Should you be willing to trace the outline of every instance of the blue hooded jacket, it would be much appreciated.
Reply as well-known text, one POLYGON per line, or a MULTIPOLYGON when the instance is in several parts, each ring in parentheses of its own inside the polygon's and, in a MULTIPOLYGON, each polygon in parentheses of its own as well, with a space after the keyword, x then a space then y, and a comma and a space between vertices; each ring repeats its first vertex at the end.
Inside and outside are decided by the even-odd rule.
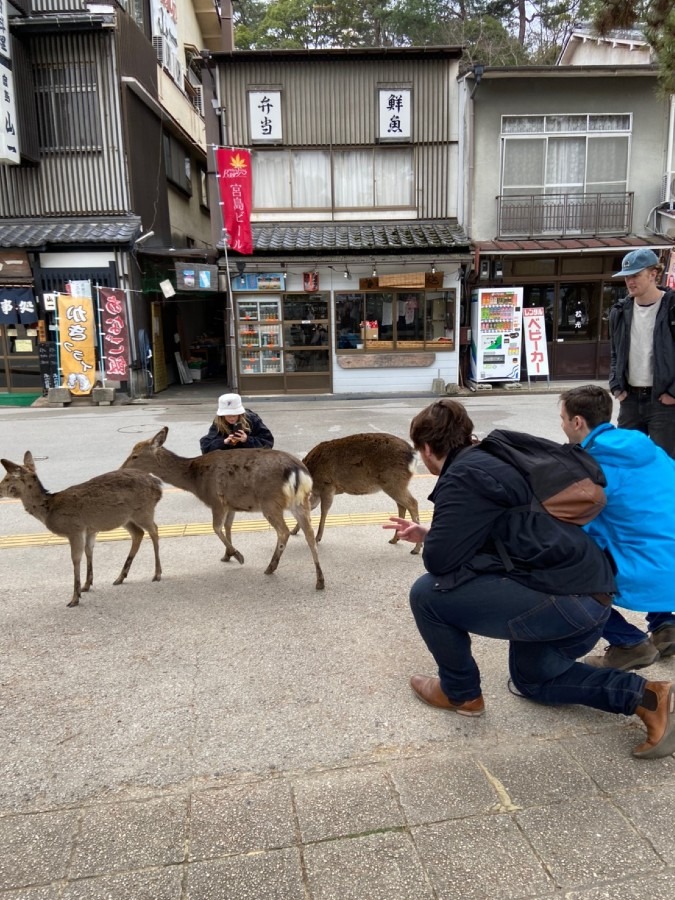
POLYGON ((637 430, 621 429, 607 423, 596 427, 581 444, 600 463, 607 480, 607 504, 604 510, 584 528, 602 548, 610 552, 618 569, 616 580, 619 592, 615 599, 616 606, 646 612, 670 611, 674 608, 673 586, 675 579, 675 462, 645 434, 637 430))

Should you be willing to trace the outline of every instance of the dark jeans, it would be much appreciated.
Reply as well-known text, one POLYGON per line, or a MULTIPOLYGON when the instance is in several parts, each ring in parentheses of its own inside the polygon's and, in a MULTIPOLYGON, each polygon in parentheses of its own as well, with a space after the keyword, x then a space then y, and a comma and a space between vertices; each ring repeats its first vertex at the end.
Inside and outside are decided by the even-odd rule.
POLYGON ((426 573, 413 584, 410 595, 411 608, 421 635, 437 664, 442 690, 454 703, 474 699, 480 694, 480 673, 471 653, 471 633, 510 641, 509 668, 514 685, 526 697, 547 704, 581 704, 605 711, 631 715, 641 702, 646 680, 637 675, 612 669, 600 669, 575 661, 595 645, 601 634, 611 608, 585 595, 553 596, 534 591, 508 578, 496 575, 482 575, 452 590, 435 590, 436 578, 426 573))
POLYGON ((638 430, 649 436, 656 444, 664 449, 671 457, 675 458, 675 406, 667 406, 659 402, 656 397, 652 398, 651 390, 646 389, 638 393, 629 392, 627 396, 620 404, 617 427, 638 430))
MULTIPOLYGON (((626 620, 619 610, 613 607, 609 618, 606 623, 601 636, 610 644, 616 646, 634 646, 648 639, 649 635, 636 626, 626 620)), ((649 632, 654 632, 657 628, 667 625, 675 625, 675 614, 668 612, 660 612, 656 613, 647 613, 646 618, 649 632)))

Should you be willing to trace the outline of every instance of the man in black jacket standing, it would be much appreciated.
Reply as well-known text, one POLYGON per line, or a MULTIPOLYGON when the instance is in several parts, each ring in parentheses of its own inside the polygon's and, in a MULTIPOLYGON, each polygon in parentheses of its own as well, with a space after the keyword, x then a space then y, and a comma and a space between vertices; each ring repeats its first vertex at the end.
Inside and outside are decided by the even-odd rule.
POLYGON ((610 311, 609 322, 611 353, 609 385, 611 393, 620 401, 618 427, 641 430, 675 459, 675 344, 670 325, 671 305, 675 304, 675 290, 663 291, 659 286, 662 268, 655 253, 647 248, 630 251, 623 259, 621 270, 612 277, 625 279, 629 296, 615 303, 610 311))
POLYGON ((514 467, 482 450, 473 435, 473 424, 461 403, 445 398, 422 410, 411 422, 410 437, 430 473, 440 476, 430 498, 435 504, 430 529, 395 516, 391 525, 405 541, 425 541, 423 559, 428 573, 417 578, 409 598, 417 626, 437 664, 440 677, 412 676, 411 686, 416 695, 429 705, 465 716, 481 716, 485 708, 480 687, 480 673, 471 652, 471 633, 510 641, 509 664, 512 682, 523 696, 547 704, 581 704, 609 712, 640 716, 647 729, 647 739, 632 751, 639 758, 660 758, 675 752, 675 686, 668 682, 650 682, 635 674, 607 668, 599 669, 576 661, 597 643, 610 611, 615 582, 608 558, 581 528, 530 508, 533 493, 525 477, 514 467))

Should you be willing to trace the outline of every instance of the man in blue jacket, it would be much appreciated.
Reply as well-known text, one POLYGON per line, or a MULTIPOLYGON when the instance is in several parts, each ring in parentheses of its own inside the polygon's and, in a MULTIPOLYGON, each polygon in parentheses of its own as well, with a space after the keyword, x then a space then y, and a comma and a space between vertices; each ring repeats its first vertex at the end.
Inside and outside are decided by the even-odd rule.
POLYGON ((417 579, 410 592, 410 601, 416 624, 438 667, 438 677, 416 675, 411 678, 411 689, 420 700, 438 709, 468 717, 481 716, 485 710, 479 670, 471 651, 471 633, 509 641, 510 676, 521 695, 546 704, 581 704, 609 712, 639 716, 647 730, 647 739, 633 750, 633 756, 645 759, 661 758, 675 752, 675 684, 649 681, 632 672, 595 668, 576 660, 595 645, 609 614, 616 587, 609 559, 583 529, 531 508, 533 496, 528 480, 513 466, 483 450, 473 435, 473 424, 462 404, 445 397, 420 412, 411 422, 410 437, 424 464, 439 479, 431 496, 435 508, 430 528, 393 516, 391 525, 405 541, 424 542, 423 561, 428 572, 417 579), (503 556, 510 556, 508 571, 503 556))
POLYGON ((596 667, 608 667, 626 670, 649 666, 659 658, 675 655, 675 614, 671 611, 675 563, 675 462, 642 431, 616 428, 611 424, 612 400, 607 390, 595 385, 585 385, 561 393, 561 422, 563 430, 571 443, 578 443, 600 463, 607 479, 607 506, 585 529, 602 548, 610 552, 618 570, 616 577, 619 592, 614 602, 622 607, 647 613, 648 634, 631 624, 614 607, 603 631, 603 637, 610 643, 603 655, 586 657, 585 662, 596 667))

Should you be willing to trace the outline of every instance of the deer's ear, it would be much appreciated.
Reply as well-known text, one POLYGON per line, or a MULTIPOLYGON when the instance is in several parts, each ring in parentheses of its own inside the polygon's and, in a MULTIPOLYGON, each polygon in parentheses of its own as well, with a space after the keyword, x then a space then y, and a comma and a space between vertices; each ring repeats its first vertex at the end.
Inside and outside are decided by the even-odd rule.
POLYGON ((25 467, 26 467, 33 472, 35 472, 35 463, 32 455, 30 451, 25 451, 23 463, 25 467))
POLYGON ((154 449, 161 447, 164 443, 168 434, 168 427, 166 426, 157 433, 152 440, 152 445, 154 449))
POLYGON ((14 463, 7 459, 2 458, 4 459, 0 459, 0 462, 6 470, 10 473, 15 473, 20 467, 18 464, 14 463))

